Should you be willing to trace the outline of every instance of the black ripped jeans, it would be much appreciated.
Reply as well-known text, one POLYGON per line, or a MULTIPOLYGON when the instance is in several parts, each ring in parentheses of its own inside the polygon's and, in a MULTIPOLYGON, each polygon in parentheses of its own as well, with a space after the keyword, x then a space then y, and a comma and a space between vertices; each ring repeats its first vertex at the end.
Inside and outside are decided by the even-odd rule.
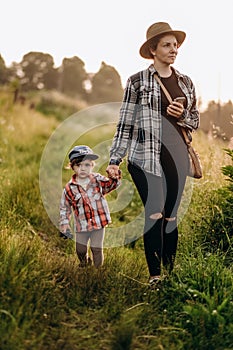
POLYGON ((186 145, 182 142, 177 145, 168 147, 162 146, 160 159, 163 172, 162 178, 146 172, 129 162, 128 166, 128 170, 137 189, 143 203, 145 210, 144 241, 144 248, 150 276, 161 275, 161 263, 170 272, 173 268, 177 249, 178 237, 177 218, 177 214, 185 184, 188 168, 188 158, 186 145), (150 216, 155 213, 162 213, 163 217, 159 219, 151 219, 150 216), (172 221, 166 220, 166 218, 176 218, 172 221))

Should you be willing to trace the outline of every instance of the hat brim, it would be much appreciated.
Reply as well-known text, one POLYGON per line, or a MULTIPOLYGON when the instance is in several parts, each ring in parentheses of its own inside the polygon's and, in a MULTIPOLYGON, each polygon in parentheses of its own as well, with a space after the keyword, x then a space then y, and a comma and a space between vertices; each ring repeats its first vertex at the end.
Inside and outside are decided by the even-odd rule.
POLYGON ((152 59, 153 58, 149 49, 150 45, 154 40, 157 37, 162 35, 173 34, 176 38, 179 45, 179 46, 184 42, 186 35, 186 33, 182 31, 175 31, 171 30, 173 31, 167 31, 159 34, 151 38, 144 43, 141 47, 139 51, 140 55, 144 58, 152 59))
POLYGON ((75 159, 79 161, 82 161, 88 159, 95 160, 99 158, 99 156, 94 154, 90 154, 78 156, 74 154, 74 156, 73 154, 70 158, 70 162, 71 162, 75 159))

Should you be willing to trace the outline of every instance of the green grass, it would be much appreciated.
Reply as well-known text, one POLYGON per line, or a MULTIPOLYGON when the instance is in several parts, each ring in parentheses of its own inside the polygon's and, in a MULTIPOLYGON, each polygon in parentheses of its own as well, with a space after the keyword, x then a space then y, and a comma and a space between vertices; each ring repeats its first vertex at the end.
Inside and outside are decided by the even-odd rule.
MULTIPOLYGON (((213 208, 218 199, 217 189, 226 184, 225 178, 221 172, 221 166, 228 164, 229 160, 223 150, 227 146, 222 141, 212 140, 206 141, 206 136, 201 133, 195 135, 195 143, 204 165, 204 178, 195 182, 192 198, 188 209, 180 225, 180 237, 176 264, 173 274, 163 282, 162 287, 157 290, 150 290, 147 285, 148 273, 144 256, 142 238, 138 239, 133 250, 128 246, 105 249, 105 264, 99 271, 93 268, 79 269, 73 241, 61 240, 57 229, 51 222, 45 210, 40 196, 38 175, 41 155, 48 139, 57 125, 56 118, 44 116, 35 111, 29 110, 27 106, 12 106, 7 95, 3 94, 0 108, 1 138, 0 185, 1 189, 0 206, 0 338, 0 348, 4 350, 51 350, 55 349, 76 350, 133 350, 137 349, 160 350, 226 350, 233 349, 233 302, 232 297, 233 273, 229 258, 232 254, 231 248, 225 253, 220 248, 210 249, 204 238, 211 232, 210 222, 212 218, 213 208)), ((125 211, 113 215, 114 225, 121 226, 124 232, 124 224, 132 219, 140 208, 140 200, 135 192, 132 202, 125 211)), ((92 146, 100 139, 100 134, 92 133, 82 137, 82 141, 92 146)), ((106 139, 111 135, 113 129, 105 129, 106 139)), ((124 163, 122 167, 124 177, 128 176, 124 163)))

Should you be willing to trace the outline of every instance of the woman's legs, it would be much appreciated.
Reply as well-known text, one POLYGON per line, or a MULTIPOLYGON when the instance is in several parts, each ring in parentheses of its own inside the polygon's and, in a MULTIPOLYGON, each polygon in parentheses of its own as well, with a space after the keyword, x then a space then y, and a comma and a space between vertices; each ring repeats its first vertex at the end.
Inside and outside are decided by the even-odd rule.
POLYGON ((187 150, 185 145, 182 143, 175 146, 171 146, 166 148, 163 145, 161 152, 161 162, 163 170, 164 176, 163 178, 164 182, 164 186, 167 194, 165 202, 164 212, 163 241, 163 248, 162 259, 164 267, 165 267, 169 273, 173 270, 176 254, 178 242, 177 212, 180 204, 186 180, 186 176, 188 167, 187 150))
POLYGON ((177 214, 184 188, 186 180, 187 168, 187 164, 186 160, 187 156, 187 149, 183 149, 183 145, 176 145, 172 147, 168 147, 162 146, 161 153, 161 164, 163 171, 163 184, 164 192, 166 192, 165 203, 165 218, 169 218, 172 223, 172 219, 176 218, 177 214))
POLYGON ((176 255, 178 240, 178 235, 177 220, 169 221, 165 219, 164 221, 163 238, 163 246, 162 259, 163 265, 169 274, 173 269, 176 255), (174 225, 173 229, 169 228, 169 233, 166 233, 167 227, 171 221, 174 225))
POLYGON ((149 271, 151 277, 160 276, 161 272, 162 247, 163 242, 162 241, 162 234, 163 218, 161 218, 157 220, 148 219, 150 222, 150 228, 145 232, 143 237, 144 239, 144 247, 146 259, 149 271))
POLYGON ((161 153, 161 163, 164 175, 160 178, 152 174, 146 173, 141 169, 129 163, 128 170, 142 200, 145 210, 144 245, 145 253, 149 271, 151 276, 155 276, 160 275, 161 267, 161 260, 169 272, 173 269, 176 253, 178 241, 177 214, 185 184, 188 165, 187 151, 186 146, 182 144, 173 146, 168 149, 162 146, 161 153))
POLYGON ((165 197, 162 178, 149 173, 144 172, 143 170, 138 167, 130 163, 128 165, 128 170, 137 189, 143 203, 145 210, 145 227, 144 234, 148 230, 153 226, 155 220, 159 219, 163 217, 164 199, 165 197), (153 218, 154 220, 149 220, 153 218))
POLYGON ((145 172, 139 168, 129 163, 128 168, 130 174, 137 189, 143 203, 145 210, 145 214, 144 237, 143 235, 144 243, 144 249, 150 276, 159 276, 161 272, 162 243, 162 226, 163 222, 162 213, 164 204, 162 178, 153 175, 145 172), (158 216, 154 218, 154 216, 158 216))

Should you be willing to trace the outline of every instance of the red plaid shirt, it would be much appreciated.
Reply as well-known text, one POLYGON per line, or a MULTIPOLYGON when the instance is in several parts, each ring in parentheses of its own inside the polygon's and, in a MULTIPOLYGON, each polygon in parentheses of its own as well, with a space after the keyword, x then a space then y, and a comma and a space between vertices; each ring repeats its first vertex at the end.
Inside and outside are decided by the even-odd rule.
POLYGON ((71 215, 73 209, 75 228, 76 232, 90 231, 102 228, 111 222, 110 214, 107 202, 104 196, 108 193, 117 188, 120 184, 119 180, 109 178, 97 173, 92 173, 90 176, 90 181, 87 186, 86 190, 76 182, 76 175, 74 174, 71 179, 66 185, 63 191, 60 206, 60 226, 66 225, 70 223, 71 215))

